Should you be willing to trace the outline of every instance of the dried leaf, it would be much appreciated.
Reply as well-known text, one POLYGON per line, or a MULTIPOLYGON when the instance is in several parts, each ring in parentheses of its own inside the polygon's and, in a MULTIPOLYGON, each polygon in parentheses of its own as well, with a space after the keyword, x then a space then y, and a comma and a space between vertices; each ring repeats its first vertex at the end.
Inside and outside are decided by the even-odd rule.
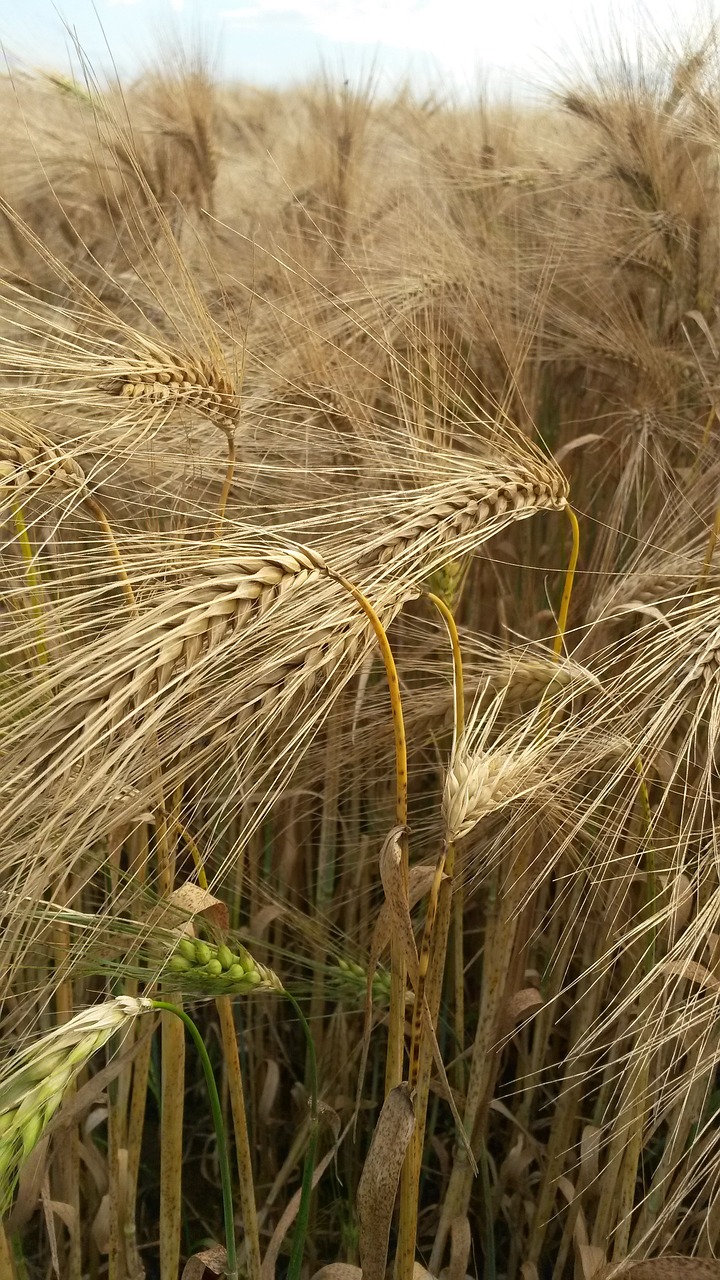
POLYGON ((448 1272, 448 1280, 464 1280, 468 1269, 471 1247, 471 1234, 469 1221, 465 1214, 454 1219, 451 1225, 451 1254, 448 1272))
POLYGON ((575 1187, 571 1180, 565 1176, 561 1176, 557 1180, 556 1184, 557 1188, 565 1198, 568 1204, 572 1203, 576 1195, 575 1187))
POLYGON ((477 1176, 478 1170, 477 1162, 451 1087, 447 1075, 441 1051, 438 1043, 427 1000, 423 998, 423 1029, 428 1038, 432 1048, 434 1064, 440 1078, 440 1087, 437 1091, 449 1105, 456 1129, 457 1135, 464 1148, 470 1166, 474 1176, 477 1176))
MULTIPOLYGON (((372 1027, 373 1009, 372 986, 381 953, 390 940, 395 925, 393 905, 388 901, 386 892, 386 900, 382 907, 373 933, 367 970, 367 979, 362 1047, 356 1094, 355 1117, 359 1112, 372 1027)), ((411 905, 429 891, 435 875, 435 865, 411 868, 407 896, 402 891, 401 898, 406 901, 408 918, 411 905)), ((389 832, 380 854, 381 878, 383 865, 388 859, 397 860, 399 853, 399 839, 405 828, 395 827, 389 832)), ((418 961, 414 937, 411 924, 410 931, 415 957, 415 974, 417 974, 418 961)))
POLYGON ((504 1189, 510 1187, 517 1189, 520 1185, 524 1172, 536 1158, 536 1152, 534 1148, 526 1143, 524 1136, 521 1132, 500 1166, 499 1175, 499 1183, 504 1189))
POLYGON ((636 1262, 623 1262, 617 1267, 608 1267, 604 1275, 600 1280, 605 1280, 605 1276, 632 1276, 632 1280, 720 1280, 720 1260, 668 1255, 636 1262))
POLYGON ((207 923, 224 932, 229 928, 229 916, 227 906, 207 891, 192 883, 187 882, 169 894, 168 903, 178 908, 185 914, 202 917, 207 923))
POLYGON ((29 1221, 35 1211, 40 1198, 42 1185, 47 1172, 47 1162, 49 1137, 46 1133, 21 1167, 17 1195, 7 1222, 8 1234, 19 1232, 29 1221))
POLYGON ((410 914, 409 897, 402 873, 402 850, 401 841, 405 831, 404 827, 395 827, 389 833, 382 847, 379 860, 380 875, 387 905, 390 911, 393 937, 397 937, 401 944, 407 968, 413 988, 417 987, 419 962, 410 914))
POLYGON ((96 1192, 102 1197, 108 1189, 108 1176, 106 1160, 98 1148, 93 1142, 81 1138, 79 1146, 79 1156, 85 1165, 94 1184, 96 1192))
POLYGON ((258 1117, 263 1125, 267 1124, 277 1096, 280 1082, 280 1070, 276 1059, 267 1059, 267 1069, 258 1105, 258 1117))
POLYGON ((55 1275, 59 1277, 60 1273, 57 1239, 49 1191, 49 1177, 46 1169, 43 1180, 40 1195, 43 1214, 49 1242, 52 1266, 55 1275))
POLYGON ((62 1201, 48 1200, 47 1205, 54 1215, 60 1218, 71 1234, 75 1231, 77 1224, 77 1216, 75 1208, 68 1203, 62 1201))
POLYGON ((99 1253, 108 1255, 110 1239, 110 1196, 107 1192, 102 1198, 98 1209, 90 1228, 93 1241, 99 1253))
POLYGON ((227 1256, 225 1248, 219 1244, 197 1253, 188 1258, 182 1271, 181 1280, 202 1280, 206 1272, 218 1277, 224 1275, 227 1267, 227 1256))
POLYGON ((605 1251, 597 1247, 586 1244, 582 1244, 578 1248, 576 1254, 575 1280, 592 1280, 605 1266, 606 1260, 605 1251))
POLYGON ((508 1000, 505 1012, 505 1034, 508 1034, 511 1029, 533 1011, 543 1006, 544 1002, 541 993, 534 987, 527 987, 514 993, 512 997, 508 1000))
MULTIPOLYGON (((300 1205, 301 1193, 301 1187, 295 1193, 284 1211, 274 1231, 262 1262, 260 1277, 264 1280, 274 1280, 276 1263, 285 1237, 296 1216, 300 1205)), ((335 1157, 340 1146, 350 1128, 348 1124, 337 1142, 316 1166, 312 1179, 312 1188, 314 1189, 322 1176, 335 1157)))
POLYGON ((658 966, 661 971, 668 974, 693 981, 714 991, 720 990, 720 980, 716 977, 704 966, 696 962, 688 960, 679 962, 671 961, 665 961, 658 966))
POLYGON ((387 1259, 391 1223, 400 1175, 405 1156, 415 1125, 415 1117, 408 1083, 402 1083, 390 1091, 381 1110, 360 1179, 357 1194, 357 1207, 359 1224, 359 1254, 364 1280, 383 1280, 387 1259))
MULTIPOLYGON (((435 864, 423 864, 415 864, 409 869, 408 884, 408 901, 411 911, 429 891, 434 879, 436 868, 435 864)), ((388 904, 384 903, 380 910, 373 934, 372 950, 377 946, 378 952, 378 959, 390 942, 392 931, 392 914, 388 904)), ((442 880, 446 880, 447 876, 443 873, 442 880)))
MULTIPOLYGON (((703 314, 697 309, 687 310, 685 315, 696 323, 705 337, 707 341, 714 358, 718 359, 718 350, 712 333, 703 314)), ((682 330, 686 330, 685 324, 682 330)))
POLYGON ((593 433, 588 433, 572 439, 560 447, 556 452, 554 456, 557 463, 559 463, 572 452, 587 445, 603 441, 607 438, 601 434, 593 433))
POLYGON ((363 1280, 361 1268, 349 1264, 339 1263, 332 1263, 321 1268, 313 1275, 312 1280, 363 1280))
POLYGON ((580 1145, 580 1170, 578 1180, 578 1191, 583 1190, 595 1182, 599 1171, 599 1155, 602 1132, 600 1127, 592 1125, 585 1125, 582 1131, 580 1145))
POLYGON ((248 928, 248 934, 254 941, 260 941, 270 925, 278 918, 282 918, 287 914, 284 905, 270 904, 262 908, 252 916, 248 928))

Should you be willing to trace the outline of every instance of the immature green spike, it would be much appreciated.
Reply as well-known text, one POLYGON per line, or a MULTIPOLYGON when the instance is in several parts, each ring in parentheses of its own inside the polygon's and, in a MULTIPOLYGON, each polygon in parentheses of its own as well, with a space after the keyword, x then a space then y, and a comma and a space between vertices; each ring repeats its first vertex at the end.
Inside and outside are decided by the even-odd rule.
MULTIPOLYGON (((333 972, 340 988, 340 998, 360 1005, 364 1002, 367 983, 367 972, 359 963, 339 958, 333 972)), ((382 1006, 388 1006, 390 995, 390 972, 378 968, 373 979, 372 989, 373 1003, 382 1006)), ((408 992, 408 1000, 412 996, 408 992)))
POLYGON ((458 598, 464 574, 465 565, 462 560, 453 559, 448 561, 440 568, 430 575, 426 584, 428 590, 442 599, 451 609, 458 598))
POLYGON ((21 1167, 40 1139, 45 1128, 60 1105, 64 1094, 73 1079, 93 1054, 135 1017, 152 1010, 152 1001, 121 997, 85 1010, 9 1060, 0 1072, 0 1215, 9 1207, 21 1167))
POLYGON ((182 939, 168 962, 165 976, 168 986, 191 996, 239 995, 259 990, 273 991, 283 995, 284 989, 280 980, 274 972, 254 959, 244 946, 238 943, 233 946, 223 943, 218 946, 202 941, 182 939))

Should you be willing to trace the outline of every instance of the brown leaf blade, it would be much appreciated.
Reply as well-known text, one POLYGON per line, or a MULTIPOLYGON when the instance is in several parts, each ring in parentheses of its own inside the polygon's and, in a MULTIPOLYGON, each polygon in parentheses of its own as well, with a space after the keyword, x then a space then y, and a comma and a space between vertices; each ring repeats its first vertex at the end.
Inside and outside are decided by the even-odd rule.
POLYGON ((386 1098, 377 1123, 358 1187, 357 1206, 359 1225, 359 1251, 363 1280, 383 1280, 387 1259, 391 1222, 402 1167, 415 1125, 414 1111, 408 1083, 402 1083, 390 1091, 386 1098))

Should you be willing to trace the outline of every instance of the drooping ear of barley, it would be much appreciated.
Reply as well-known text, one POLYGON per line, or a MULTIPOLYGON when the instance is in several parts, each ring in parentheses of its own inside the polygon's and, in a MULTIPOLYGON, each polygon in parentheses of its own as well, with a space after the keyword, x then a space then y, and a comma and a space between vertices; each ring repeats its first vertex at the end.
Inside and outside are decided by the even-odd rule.
POLYGON ((540 779, 538 751, 531 745, 517 752, 479 748, 473 752, 462 740, 448 766, 443 794, 442 812, 449 841, 458 841, 470 834, 482 819, 511 800, 522 796, 528 785, 538 785, 540 779))
POLYGON ((92 1055, 139 1015, 153 1011, 151 1000, 119 997, 85 1010, 6 1062, 0 1072, 0 1211, 4 1212, 9 1206, 21 1167, 36 1145, 52 1117, 57 1110, 68 1087, 92 1055))
POLYGON ((389 531, 385 522, 379 535, 370 540, 366 550, 360 554, 358 564, 363 571, 373 565, 411 574, 415 580, 436 572, 496 535, 500 530, 515 521, 525 519, 542 510, 561 510, 567 507, 568 484, 559 469, 539 460, 534 468, 523 458, 505 472, 491 467, 465 465, 455 480, 436 484, 409 495, 404 503, 407 513, 393 519, 389 531))
POLYGON ((240 402, 238 390, 227 374, 204 363, 160 354, 154 368, 139 363, 135 367, 129 361, 126 371, 108 383, 107 389, 109 394, 134 403, 143 402, 167 408, 186 407, 194 409, 213 422, 226 433, 231 434, 236 430, 240 419, 240 402))
POLYGON ((84 497, 87 493, 85 473, 75 459, 50 442, 3 414, 0 418, 0 504, 5 496, 21 501, 31 494, 42 490, 63 491, 67 493, 77 493, 84 497))
MULTIPOLYGON (((267 674, 258 670, 242 701, 258 708, 290 682, 294 689, 312 688, 318 674, 329 672, 343 655, 350 657, 345 674, 351 673, 358 646, 369 629, 346 609, 344 620, 337 604, 342 593, 331 582, 316 590, 325 573, 323 555, 298 546, 263 554, 223 556, 206 563, 203 577, 169 595, 134 623, 101 642, 95 655, 88 654, 82 671, 59 696, 64 705, 53 713, 53 737, 84 724, 87 746, 149 698, 158 698, 166 686, 176 695, 183 678, 197 677, 211 654, 244 637, 248 625, 260 626, 271 607, 287 612, 289 600, 302 592, 312 607, 304 611, 308 641, 294 645, 292 655, 278 648, 277 662, 269 661, 273 642, 268 638, 267 674), (326 622, 320 622, 324 592, 334 599, 335 626, 325 606, 326 622), (318 618, 317 632, 308 625, 314 615, 318 618)), ((492 481, 481 468, 475 480, 467 476, 453 486, 445 485, 418 492, 407 502, 408 516, 366 540, 364 547, 345 547, 340 562, 359 558, 363 573, 383 596, 383 616, 389 621, 401 605, 413 581, 431 564, 442 564, 451 550, 478 545, 514 519, 523 518, 544 507, 557 509, 566 506, 566 485, 561 476, 541 481, 492 481)), ((278 614, 279 633, 287 634, 278 614)))

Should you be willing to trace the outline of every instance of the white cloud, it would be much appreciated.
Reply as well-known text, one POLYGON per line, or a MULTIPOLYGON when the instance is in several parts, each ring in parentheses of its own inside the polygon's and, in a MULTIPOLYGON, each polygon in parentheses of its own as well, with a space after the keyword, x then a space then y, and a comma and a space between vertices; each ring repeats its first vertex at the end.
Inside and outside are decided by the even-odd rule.
MULTIPOLYGON (((111 8, 118 7, 128 7, 136 5, 142 2, 142 0, 106 0, 111 8)), ((170 7, 176 12, 180 12, 184 11, 185 5, 185 0, 169 0, 170 7)))
MULTIPOLYGON (((489 34, 497 36, 497 13, 491 22, 484 6, 474 6, 466 0, 261 0, 223 12, 222 16, 235 24, 258 26, 267 20, 301 21, 317 36, 342 44, 379 44, 431 56, 456 70, 464 68, 470 71, 481 56, 489 34)), ((528 0, 515 1, 515 18, 519 18, 518 7, 525 9, 533 27, 538 25, 531 19, 535 6, 528 0)), ((507 29, 508 48, 517 43, 518 34, 516 20, 507 29)))
MULTIPOLYGON (((561 61, 570 49, 581 50, 584 32, 589 38, 607 36, 614 26, 627 33, 655 17, 660 23, 672 13, 673 0, 653 0, 652 10, 641 0, 616 0, 598 7, 596 0, 460 0, 250 0, 247 4, 225 10, 221 16, 235 25, 255 28, 302 24, 317 37, 342 45, 380 45, 426 55, 459 76, 470 76, 480 63, 485 67, 540 69, 548 58, 561 61)), ((684 7, 689 0, 679 0, 684 7)))

